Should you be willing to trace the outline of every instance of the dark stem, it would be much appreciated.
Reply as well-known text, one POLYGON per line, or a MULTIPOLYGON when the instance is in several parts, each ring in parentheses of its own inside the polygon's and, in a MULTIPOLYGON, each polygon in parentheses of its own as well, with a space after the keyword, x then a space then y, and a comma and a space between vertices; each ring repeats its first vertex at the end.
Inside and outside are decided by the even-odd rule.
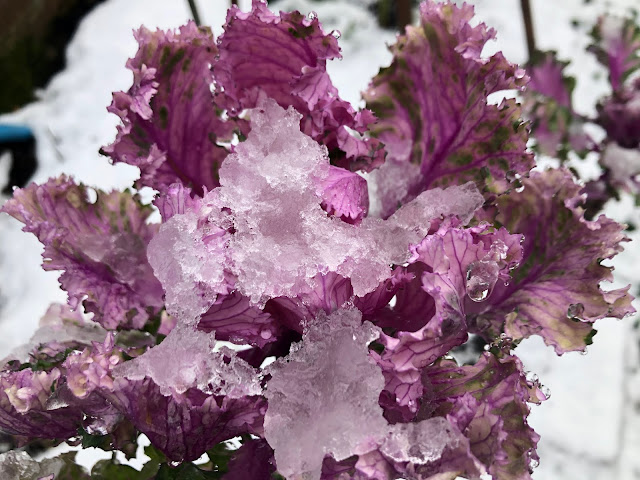
POLYGON ((238 5, 238 0, 231 0, 231 5, 238 5))
POLYGON ((530 4, 529 0, 521 0, 521 7, 522 13, 525 29, 527 45, 529 59, 531 59, 535 50, 536 50, 535 41, 533 22, 531 12, 530 4))
POLYGON ((196 24, 196 25, 200 26, 201 22, 199 14, 195 3, 195 0, 188 0, 189 7, 191 11, 192 16, 196 24))
POLYGON ((406 26, 411 24, 412 22, 411 0, 397 0, 396 6, 397 10, 397 26, 400 31, 403 32, 406 26))

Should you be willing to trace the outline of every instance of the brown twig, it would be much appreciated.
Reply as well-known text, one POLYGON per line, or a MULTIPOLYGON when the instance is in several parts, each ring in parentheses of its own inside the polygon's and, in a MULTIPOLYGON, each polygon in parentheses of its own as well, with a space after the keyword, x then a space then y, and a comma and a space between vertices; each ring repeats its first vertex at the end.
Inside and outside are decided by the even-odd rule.
POLYGON ((525 30, 529 59, 531 59, 535 50, 536 50, 535 41, 533 22, 531 12, 530 4, 529 0, 521 0, 521 7, 525 30))
POLYGON ((397 21, 397 25, 398 29, 402 32, 406 26, 411 24, 412 22, 411 0, 397 0, 396 7, 397 21))
POLYGON ((196 25, 200 26, 201 25, 201 21, 195 2, 195 0, 188 0, 189 8, 190 8, 193 19, 195 21, 196 25))

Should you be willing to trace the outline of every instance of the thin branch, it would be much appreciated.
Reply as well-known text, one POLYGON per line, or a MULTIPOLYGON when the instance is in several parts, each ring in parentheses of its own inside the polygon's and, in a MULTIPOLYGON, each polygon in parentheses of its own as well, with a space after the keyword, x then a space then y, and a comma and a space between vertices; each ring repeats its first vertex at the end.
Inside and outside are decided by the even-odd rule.
POLYGON ((398 29, 403 32, 406 26, 411 24, 412 22, 411 0, 397 0, 396 6, 397 24, 398 29))
POLYGON ((196 25, 200 26, 201 25, 201 21, 195 2, 195 0, 188 0, 189 8, 190 8, 193 19, 195 21, 196 25))
POLYGON ((535 43, 534 29, 529 0, 521 0, 521 7, 525 30, 529 59, 531 59, 536 48, 535 43))

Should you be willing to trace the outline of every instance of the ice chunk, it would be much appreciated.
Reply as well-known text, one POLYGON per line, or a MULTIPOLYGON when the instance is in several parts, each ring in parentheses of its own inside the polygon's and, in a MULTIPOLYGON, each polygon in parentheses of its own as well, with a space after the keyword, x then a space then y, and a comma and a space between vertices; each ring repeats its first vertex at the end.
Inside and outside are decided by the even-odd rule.
POLYGON ((247 140, 237 147, 237 153, 228 156, 220 170, 220 187, 205 196, 197 212, 192 211, 170 218, 150 245, 150 261, 167 292, 167 303, 171 313, 196 316, 227 287, 223 266, 239 291, 257 305, 278 296, 296 297, 301 291, 313 289, 317 273, 335 272, 351 280, 355 296, 362 296, 372 291, 391 274, 390 265, 405 263, 409 257, 409 244, 418 242, 426 235, 432 219, 455 214, 467 221, 482 203, 482 198, 473 184, 426 192, 405 206, 389 219, 365 218, 360 225, 351 225, 327 214, 321 207, 324 182, 330 170, 326 149, 300 131, 300 115, 292 108, 286 111, 268 98, 252 114, 252 130, 247 140), (186 310, 194 301, 198 308, 186 310), (213 204, 218 206, 218 213, 214 213, 213 204))
POLYGON ((368 452, 376 448, 387 434, 388 426, 377 400, 384 385, 384 376, 368 355, 367 344, 378 336, 378 330, 366 321, 361 327, 361 314, 357 309, 335 311, 329 318, 323 313, 306 329, 302 342, 295 346, 289 356, 270 365, 267 370, 272 376, 265 393, 269 404, 265 418, 265 437, 274 450, 279 472, 287 478, 319 479, 324 456, 329 454, 339 461, 355 454, 368 452))
POLYGON ((484 200, 472 183, 443 189, 435 188, 420 195, 387 219, 364 218, 359 225, 349 224, 323 210, 322 205, 326 179, 331 170, 326 148, 300 131, 300 115, 291 107, 287 112, 270 99, 263 99, 260 107, 251 111, 252 129, 247 140, 238 145, 237 152, 227 157, 220 170, 220 187, 207 194, 183 213, 174 215, 164 224, 149 246, 149 260, 165 289, 168 312, 191 323, 222 295, 235 288, 257 305, 264 304, 268 299, 282 296, 293 297, 315 288, 318 275, 333 272, 350 279, 355 296, 365 296, 391 275, 390 265, 404 263, 410 258, 409 245, 417 243, 427 234, 432 220, 442 216, 457 215, 466 223, 484 200))
POLYGON ((158 232, 149 243, 148 258, 156 276, 160 281, 165 291, 166 299, 166 308, 169 313, 187 323, 194 324, 198 319, 215 301, 219 293, 228 293, 228 286, 224 270, 225 247, 228 241, 228 235, 225 229, 226 221, 222 215, 217 215, 217 225, 207 221, 207 216, 210 211, 214 214, 219 211, 210 205, 196 202, 198 210, 188 210, 182 214, 172 216, 167 222, 163 223, 158 232))
POLYGON ((464 437, 446 418, 434 418, 417 423, 388 425, 379 403, 379 396, 385 385, 384 376, 369 354, 367 345, 379 336, 380 330, 367 322, 361 323, 361 312, 355 308, 338 310, 327 316, 322 310, 316 319, 306 325, 302 341, 293 346, 288 356, 273 363, 265 370, 272 375, 265 392, 268 402, 264 425, 266 439, 274 450, 279 473, 290 479, 320 480, 323 459, 327 454, 339 461, 355 455, 363 455, 378 450, 392 460, 422 465, 438 460, 447 446, 456 447, 464 437))
POLYGON ((473 182, 468 182, 462 185, 449 187, 445 189, 437 188, 432 188, 422 193, 412 201, 404 205, 388 219, 400 227, 408 229, 417 227, 422 237, 426 234, 425 225, 429 225, 430 221, 441 216, 448 216, 453 215, 458 216, 464 225, 469 222, 478 208, 484 203, 484 199, 473 182))
POLYGON ((0 478, 3 480, 37 480, 58 474, 63 465, 63 461, 59 459, 47 459, 40 463, 33 459, 25 451, 20 451, 12 450, 0 455, 0 478))
POLYGON ((214 353, 215 340, 213 334, 199 331, 188 325, 179 325, 158 345, 149 350, 143 355, 114 368, 114 375, 137 381, 149 376, 159 387, 163 395, 169 395, 173 392, 182 393, 191 388, 197 388, 206 393, 228 396, 232 398, 240 398, 244 396, 262 394, 259 375, 257 371, 233 352, 226 348, 214 353))
POLYGON ((459 432, 455 431, 449 421, 442 417, 434 417, 418 423, 402 423, 389 426, 390 433, 381 448, 381 453, 397 462, 410 462, 415 465, 423 465, 438 460, 447 446, 456 446, 461 436, 459 432))

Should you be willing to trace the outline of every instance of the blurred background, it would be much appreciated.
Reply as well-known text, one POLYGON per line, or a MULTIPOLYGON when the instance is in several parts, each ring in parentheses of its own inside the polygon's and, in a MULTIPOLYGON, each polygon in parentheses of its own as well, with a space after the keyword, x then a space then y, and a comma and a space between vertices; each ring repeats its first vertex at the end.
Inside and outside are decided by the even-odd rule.
MULTIPOLYGON (((129 187, 138 174, 135 168, 122 164, 113 167, 97 150, 114 139, 118 119, 105 111, 114 91, 129 89, 133 76, 124 64, 137 50, 132 30, 140 26, 167 28, 178 27, 193 17, 194 6, 203 25, 211 26, 216 36, 221 33, 229 0, 0 0, 0 190, 0 204, 6 200, 12 186, 31 181, 41 182, 65 172, 81 182, 104 189, 129 187)), ((533 410, 529 421, 542 438, 539 447, 541 462, 534 474, 535 480, 640 479, 640 340, 635 317, 621 321, 603 320, 596 327, 600 331, 585 355, 572 353, 559 357, 539 339, 525 340, 516 350, 528 370, 534 371, 551 391, 551 399, 533 410)), ((388 65, 391 57, 385 45, 393 43, 399 28, 417 17, 417 0, 271 0, 271 9, 315 11, 327 31, 340 30, 343 60, 330 63, 329 70, 342 98, 362 107, 360 92, 381 66, 388 65)), ((66 295, 58 289, 57 273, 41 270, 41 246, 33 236, 21 232, 18 222, 0 214, 0 358, 29 338, 51 301, 66 302, 66 295)), ((531 0, 531 19, 537 48, 558 50, 560 58, 573 61, 568 71, 579 80, 574 96, 575 110, 586 115, 594 113, 595 100, 608 92, 605 74, 585 51, 590 28, 602 12, 625 14, 638 0, 593 1, 577 0, 531 0)), ((520 0, 472 0, 479 20, 498 30, 498 40, 487 46, 486 55, 501 50, 511 62, 525 63, 529 57, 520 0)), ((614 261, 615 288, 633 283, 632 293, 640 294, 640 235, 637 230, 628 233, 633 240, 614 261)), ((640 211, 629 196, 606 205, 605 212, 617 221, 640 226, 640 211)), ((588 163, 580 169, 587 174, 598 167, 588 163)), ((248 10, 251 0, 238 0, 240 8, 248 10)))

